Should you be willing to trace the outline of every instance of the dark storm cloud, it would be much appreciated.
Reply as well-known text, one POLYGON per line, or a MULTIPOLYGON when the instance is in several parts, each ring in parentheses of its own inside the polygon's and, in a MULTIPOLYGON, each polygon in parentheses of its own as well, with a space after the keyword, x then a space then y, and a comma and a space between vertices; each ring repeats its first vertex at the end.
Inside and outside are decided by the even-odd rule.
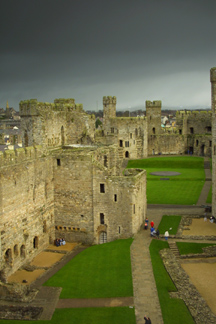
POLYGON ((40 101, 52 101, 58 97, 75 97, 76 101, 84 103, 84 109, 94 109, 98 102, 100 107, 103 95, 116 95, 118 100, 118 107, 123 108, 138 105, 144 105, 145 100, 162 99, 165 106, 191 106, 204 107, 210 105, 209 69, 216 64, 215 60, 216 46, 214 41, 216 1, 190 0, 185 1, 157 0, 146 1, 142 0, 131 1, 127 0, 110 1, 100 0, 61 0, 21 0, 17 1, 3 0, 0 4, 0 24, 1 36, 0 59, 0 83, 1 89, 0 106, 6 106, 6 100, 17 109, 19 100, 36 98, 40 101))

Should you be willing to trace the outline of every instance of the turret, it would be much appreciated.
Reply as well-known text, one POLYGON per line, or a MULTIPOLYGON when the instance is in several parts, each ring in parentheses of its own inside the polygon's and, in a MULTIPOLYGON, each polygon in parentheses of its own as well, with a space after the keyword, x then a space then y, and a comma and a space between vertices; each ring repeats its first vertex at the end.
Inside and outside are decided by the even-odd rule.
POLYGON ((6 109, 6 114, 5 115, 8 120, 11 116, 8 102, 7 100, 6 109))
POLYGON ((162 104, 161 101, 157 100, 159 101, 152 101, 154 102, 148 101, 146 101, 146 114, 148 126, 148 135, 160 134, 161 130, 161 108, 162 104))
POLYGON ((103 116, 104 124, 106 124, 106 121, 110 119, 111 118, 115 118, 116 116, 116 97, 114 96, 104 96, 103 99, 103 116))

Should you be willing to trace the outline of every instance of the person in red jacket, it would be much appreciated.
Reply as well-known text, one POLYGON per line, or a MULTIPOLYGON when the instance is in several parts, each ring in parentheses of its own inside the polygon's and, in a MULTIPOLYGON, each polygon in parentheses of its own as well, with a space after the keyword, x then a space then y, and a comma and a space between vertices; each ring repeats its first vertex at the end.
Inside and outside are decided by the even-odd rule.
POLYGON ((154 227, 154 222, 152 220, 150 224, 151 224, 151 227, 154 227))

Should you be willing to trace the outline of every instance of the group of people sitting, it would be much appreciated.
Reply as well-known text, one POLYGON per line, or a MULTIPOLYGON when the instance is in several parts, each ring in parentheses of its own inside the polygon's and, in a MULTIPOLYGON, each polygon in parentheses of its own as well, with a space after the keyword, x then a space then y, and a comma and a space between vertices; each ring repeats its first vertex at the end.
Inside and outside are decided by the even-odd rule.
POLYGON ((65 245, 66 243, 65 239, 63 238, 59 238, 61 239, 56 239, 55 241, 55 245, 58 246, 65 245))
MULTIPOLYGON (((154 223, 152 220, 150 224, 151 225, 150 234, 152 237, 157 237, 159 240, 159 236, 160 234, 158 228, 156 231, 154 227, 154 223)), ((147 231, 148 227, 148 222, 149 222, 148 218, 146 218, 144 226, 144 230, 145 228, 147 231)))

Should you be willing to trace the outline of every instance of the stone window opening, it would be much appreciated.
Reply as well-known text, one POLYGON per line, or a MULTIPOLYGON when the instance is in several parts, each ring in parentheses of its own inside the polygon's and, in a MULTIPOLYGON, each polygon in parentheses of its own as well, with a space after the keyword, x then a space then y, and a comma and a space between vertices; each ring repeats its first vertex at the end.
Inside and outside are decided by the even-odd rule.
POLYGON ((132 133, 130 133, 130 137, 132 140, 132 133))
POLYGON ((28 147, 28 137, 27 130, 25 130, 24 137, 24 146, 27 147, 28 147))
POLYGON ((59 159, 57 159, 57 166, 61 166, 61 160, 59 159))
POLYGON ((182 132, 182 129, 179 129, 179 133, 181 136, 182 132))
POLYGON ((25 245, 22 245, 20 248, 20 256, 21 258, 25 258, 25 245))
POLYGON ((111 131, 112 135, 114 132, 114 128, 112 126, 111 131))
POLYGON ((133 212, 135 215, 135 204, 133 204, 133 212))
POLYGON ((155 134, 155 127, 153 127, 152 130, 153 134, 155 134))
POLYGON ((199 141, 197 139, 196 141, 196 146, 200 145, 199 144, 199 141))
POLYGON ((34 249, 38 249, 39 241, 38 236, 35 236, 33 240, 33 247, 34 249))
POLYGON ((123 147, 123 141, 121 140, 119 140, 119 146, 122 147, 123 147))
POLYGON ((212 145, 212 141, 209 141, 209 147, 213 146, 212 145))
POLYGON ((207 126, 206 129, 207 132, 211 132, 212 130, 211 126, 207 126))
POLYGON ((17 243, 14 247, 14 256, 17 257, 19 253, 18 247, 17 243))
POLYGON ((100 213, 100 224, 104 224, 105 223, 104 218, 104 214, 102 213, 100 213))
POLYGON ((117 202, 117 194, 114 194, 114 201, 117 202))
POLYGON ((194 132, 194 128, 192 126, 190 129, 190 134, 193 134, 194 132))
POLYGON ((105 193, 105 184, 100 184, 100 193, 105 193))
POLYGON ((125 153, 125 157, 128 158, 129 158, 129 152, 127 150, 125 153))
POLYGON ((125 141, 125 147, 129 147, 129 141, 125 141))
POLYGON ((121 227, 119 225, 118 230, 119 235, 121 232, 121 227))
POLYGON ((47 233, 47 223, 45 219, 43 222, 43 233, 47 233))
POLYGON ((107 167, 108 167, 108 159, 106 155, 104 155, 104 166, 107 167))
POLYGON ((64 126, 62 126, 61 129, 61 145, 64 146, 65 142, 64 130, 64 126))
POLYGON ((136 137, 138 135, 138 131, 136 127, 135 132, 136 137))

